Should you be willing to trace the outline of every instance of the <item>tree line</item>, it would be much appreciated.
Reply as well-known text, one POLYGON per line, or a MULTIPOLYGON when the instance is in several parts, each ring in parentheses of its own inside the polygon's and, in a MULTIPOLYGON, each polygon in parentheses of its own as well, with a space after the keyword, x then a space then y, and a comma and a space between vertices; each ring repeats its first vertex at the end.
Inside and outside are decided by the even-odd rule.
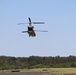
POLYGON ((47 57, 34 56, 26 57, 18 57, 4 56, 0 56, 0 70, 9 69, 23 69, 28 68, 26 69, 37 68, 72 68, 70 67, 76 68, 76 56, 71 56, 71 55, 67 57, 54 56, 56 57, 51 56, 47 57))

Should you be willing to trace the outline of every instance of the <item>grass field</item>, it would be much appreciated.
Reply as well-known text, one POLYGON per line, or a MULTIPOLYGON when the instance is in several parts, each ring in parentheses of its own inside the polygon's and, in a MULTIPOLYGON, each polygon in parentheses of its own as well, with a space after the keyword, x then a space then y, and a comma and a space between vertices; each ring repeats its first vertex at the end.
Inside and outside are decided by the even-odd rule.
MULTIPOLYGON (((31 72, 47 72, 51 74, 56 74, 60 75, 69 74, 76 74, 76 68, 42 68, 38 69, 19 69, 21 73, 22 71, 23 73, 26 72, 24 73, 31 72)), ((0 70, 0 73, 11 73, 12 70, 0 70)))

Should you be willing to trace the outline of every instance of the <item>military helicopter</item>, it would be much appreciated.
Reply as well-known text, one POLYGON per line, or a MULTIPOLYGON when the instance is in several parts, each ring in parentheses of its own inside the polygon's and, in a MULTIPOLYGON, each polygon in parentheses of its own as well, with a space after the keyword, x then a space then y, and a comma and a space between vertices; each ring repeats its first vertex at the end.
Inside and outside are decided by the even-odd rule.
MULTIPOLYGON (((22 31, 22 33, 28 33, 30 38, 31 35, 31 37, 35 37, 36 35, 35 31, 42 32, 48 32, 48 31, 36 30, 34 30, 34 26, 31 25, 34 24, 44 24, 44 22, 31 22, 31 20, 32 19, 28 18, 29 19, 29 23, 28 24, 29 24, 28 29, 27 31, 22 31)), ((28 23, 18 23, 18 25, 25 24, 26 24, 28 23)))

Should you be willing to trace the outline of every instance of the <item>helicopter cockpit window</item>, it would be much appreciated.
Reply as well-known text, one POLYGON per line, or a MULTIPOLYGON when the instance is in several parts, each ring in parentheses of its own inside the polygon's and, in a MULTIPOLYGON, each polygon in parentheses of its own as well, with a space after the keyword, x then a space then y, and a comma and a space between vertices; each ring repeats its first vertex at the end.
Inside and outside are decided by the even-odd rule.
POLYGON ((29 28, 28 26, 28 30, 31 31, 34 29, 30 27, 29 28))

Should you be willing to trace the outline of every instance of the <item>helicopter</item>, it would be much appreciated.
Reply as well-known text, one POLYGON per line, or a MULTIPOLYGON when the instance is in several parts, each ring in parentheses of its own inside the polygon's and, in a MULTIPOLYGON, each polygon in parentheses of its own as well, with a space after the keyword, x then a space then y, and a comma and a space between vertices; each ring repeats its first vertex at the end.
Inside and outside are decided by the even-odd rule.
MULTIPOLYGON (((30 38, 31 35, 31 37, 35 37, 36 35, 36 31, 39 32, 48 32, 48 31, 36 30, 34 30, 34 26, 31 24, 44 24, 44 22, 31 22, 31 18, 27 18, 29 19, 29 24, 28 22, 29 26, 26 28, 28 28, 27 31, 22 31, 22 33, 28 33, 30 38)), ((18 25, 24 24, 28 24, 26 23, 18 23, 18 25)))

